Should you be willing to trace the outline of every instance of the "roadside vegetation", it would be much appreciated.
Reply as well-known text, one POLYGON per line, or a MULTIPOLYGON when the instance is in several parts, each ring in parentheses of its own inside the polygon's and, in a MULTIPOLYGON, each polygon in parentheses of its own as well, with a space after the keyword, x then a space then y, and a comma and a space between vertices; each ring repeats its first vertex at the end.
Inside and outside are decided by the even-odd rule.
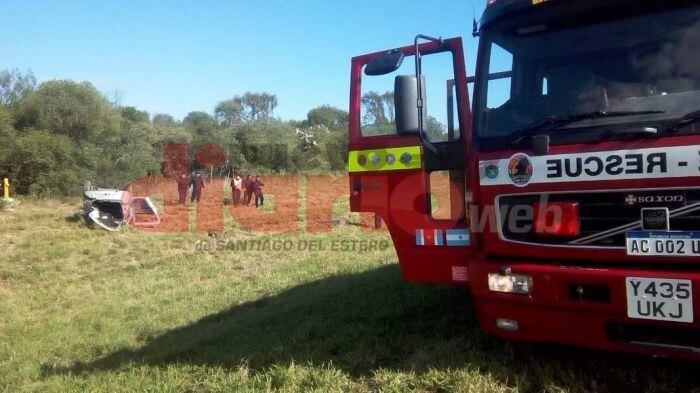
MULTIPOLYGON (((36 200, 21 198, 17 210, 0 213, 0 390, 9 391, 363 391, 580 392, 626 391, 645 392, 700 392, 697 365, 561 347, 507 343, 479 333, 464 288, 414 285, 403 282, 392 247, 360 252, 331 250, 332 241, 351 240, 391 241, 384 231, 361 231, 354 225, 336 227, 332 233, 267 235, 240 230, 227 216, 225 232, 218 237, 195 233, 142 233, 130 228, 117 233, 89 229, 74 215, 79 200, 36 200), (321 243, 326 249, 309 251, 198 251, 195 244, 235 239, 278 239, 321 243)), ((335 216, 346 216, 348 207, 338 208, 335 216)))
MULTIPOLYGON (((122 188, 135 179, 162 173, 168 177, 177 176, 164 167, 164 146, 170 143, 189 143, 191 170, 205 170, 221 176, 230 175, 233 171, 261 173, 335 172, 346 170, 348 113, 344 110, 325 105, 310 109, 303 120, 281 120, 273 115, 278 103, 276 94, 265 92, 245 92, 212 104, 211 112, 191 111, 181 121, 168 114, 158 113, 152 114, 131 106, 123 105, 118 94, 108 98, 90 83, 67 80, 50 80, 39 84, 30 71, 0 70, 0 178, 7 177, 11 180, 12 194, 56 197, 80 195, 86 180, 99 187, 122 188), (220 146, 225 157, 216 168, 199 167, 194 153, 198 147, 212 144, 220 146)), ((369 91, 362 97, 363 113, 362 125, 368 133, 393 133, 393 94, 369 91)), ((430 117, 429 132, 436 135, 445 132, 445 126, 430 117)))
POLYGON ((345 170, 347 153, 347 112, 327 105, 310 109, 306 119, 298 121, 284 121, 273 116, 278 103, 275 94, 263 92, 245 92, 212 104, 212 112, 192 111, 179 121, 168 114, 151 114, 131 106, 124 106, 118 97, 108 98, 90 83, 67 80, 51 80, 38 84, 31 72, 0 71, 0 177, 10 177, 13 194, 48 196, 80 195, 85 180, 96 186, 122 188, 135 179, 162 172, 163 145, 172 142, 189 142, 193 169, 206 169, 208 173, 211 168, 197 168, 193 153, 199 145, 214 143, 223 149, 228 161, 214 170, 220 175, 230 174, 232 170, 261 173, 285 173, 303 171, 323 172, 345 170))

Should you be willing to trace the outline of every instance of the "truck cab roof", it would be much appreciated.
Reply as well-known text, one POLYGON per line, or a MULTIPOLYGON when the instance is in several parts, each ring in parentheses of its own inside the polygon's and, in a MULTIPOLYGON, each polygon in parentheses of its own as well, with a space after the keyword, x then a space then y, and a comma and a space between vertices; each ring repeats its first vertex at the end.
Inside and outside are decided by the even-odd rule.
POLYGON ((660 10, 684 6, 693 3, 697 4, 697 0, 677 0, 673 1, 651 0, 495 0, 487 6, 480 21, 480 28, 485 28, 490 26, 495 22, 513 19, 526 18, 529 24, 544 23, 561 18, 562 13, 578 17, 582 13, 593 12, 600 16, 616 19, 615 11, 622 13, 629 12, 631 7, 639 9, 660 10))

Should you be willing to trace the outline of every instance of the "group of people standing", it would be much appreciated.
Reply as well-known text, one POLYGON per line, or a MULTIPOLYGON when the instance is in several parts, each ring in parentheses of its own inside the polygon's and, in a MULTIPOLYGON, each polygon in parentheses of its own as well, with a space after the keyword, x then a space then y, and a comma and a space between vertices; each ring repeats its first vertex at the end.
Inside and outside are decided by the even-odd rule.
POLYGON ((231 180, 232 200, 233 205, 240 205, 249 206, 254 195, 255 199, 255 207, 262 206, 264 203, 264 197, 263 188, 264 184, 260 176, 256 175, 254 178, 250 175, 246 175, 244 179, 237 173, 235 173, 231 180))
POLYGON ((194 173, 189 177, 184 173, 177 178, 178 191, 179 197, 179 204, 184 205, 186 200, 187 194, 190 187, 192 188, 191 199, 191 203, 198 202, 200 201, 202 192, 205 187, 204 179, 201 173, 194 173))
MULTIPOLYGON (((255 206, 258 207, 264 204, 263 182, 260 176, 256 175, 254 178, 250 175, 246 175, 244 179, 236 172, 231 179, 232 201, 233 205, 240 205, 249 206, 254 195, 255 199, 255 206)), ((205 183, 204 178, 201 173, 194 173, 189 177, 183 173, 177 178, 177 182, 179 197, 179 204, 184 206, 189 188, 192 188, 191 199, 190 203, 200 202, 202 192, 205 187, 205 183)))

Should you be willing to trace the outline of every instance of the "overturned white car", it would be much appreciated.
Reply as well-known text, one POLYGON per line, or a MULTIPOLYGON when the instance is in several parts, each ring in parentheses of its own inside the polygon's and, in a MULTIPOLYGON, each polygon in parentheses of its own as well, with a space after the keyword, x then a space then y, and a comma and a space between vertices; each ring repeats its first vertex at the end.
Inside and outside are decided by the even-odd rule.
POLYGON ((119 230, 122 225, 130 224, 135 226, 146 227, 153 227, 160 224, 160 219, 156 208, 149 197, 133 197, 129 191, 114 189, 106 189, 96 188, 84 192, 83 213, 85 221, 90 225, 96 225, 106 230, 111 231, 119 230))

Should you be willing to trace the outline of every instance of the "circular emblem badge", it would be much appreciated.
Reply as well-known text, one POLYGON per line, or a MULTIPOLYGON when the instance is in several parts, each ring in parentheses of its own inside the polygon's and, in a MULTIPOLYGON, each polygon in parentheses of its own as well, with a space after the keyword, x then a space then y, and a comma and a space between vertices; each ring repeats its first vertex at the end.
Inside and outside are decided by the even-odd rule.
POLYGON ((668 210, 664 208, 646 208, 642 210, 643 230, 668 230, 668 210))
POLYGON ((497 178, 499 173, 499 169, 497 165, 494 163, 489 163, 484 169, 484 173, 487 178, 493 180, 497 178))
POLYGON ((645 219, 645 224, 649 224, 647 225, 652 228, 660 228, 665 221, 665 216, 664 218, 663 214, 657 213, 652 213, 654 214, 649 214, 645 219))
POLYGON ((526 154, 518 153, 511 157, 508 164, 508 174, 511 180, 516 186, 523 187, 530 183, 533 172, 533 167, 530 158, 526 154))

